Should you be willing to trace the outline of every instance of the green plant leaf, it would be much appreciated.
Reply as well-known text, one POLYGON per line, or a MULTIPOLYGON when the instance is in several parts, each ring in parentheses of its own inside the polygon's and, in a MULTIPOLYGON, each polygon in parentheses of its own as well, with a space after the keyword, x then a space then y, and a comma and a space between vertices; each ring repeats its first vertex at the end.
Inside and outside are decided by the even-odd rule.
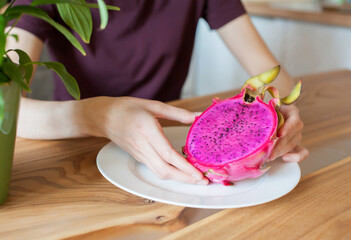
MULTIPOLYGON (((0 0, 0 8, 4 7, 7 3, 9 1, 5 0, 0 0)), ((0 123, 0 125, 1 125, 1 124, 0 123)))
POLYGON ((24 80, 20 66, 12 62, 6 61, 4 61, 3 64, 3 70, 6 75, 11 79, 17 83, 21 88, 29 92, 31 92, 30 88, 28 86, 24 80))
POLYGON ((35 64, 45 66, 50 69, 57 73, 58 75, 62 80, 68 92, 76 99, 80 99, 80 91, 77 83, 74 77, 70 74, 67 71, 63 64, 56 62, 33 62, 33 64, 35 64))
POLYGON ((101 21, 100 25, 100 29, 105 29, 107 25, 108 21, 108 14, 107 7, 104 1, 102 0, 97 0, 99 7, 100 17, 101 21))
POLYGON ((30 15, 38 18, 43 20, 47 22, 59 31, 70 41, 72 45, 78 49, 83 55, 87 55, 86 54, 83 48, 79 42, 70 31, 68 31, 65 27, 60 24, 55 22, 45 11, 36 7, 24 5, 22 6, 18 5, 20 6, 11 7, 13 8, 6 10, 7 14, 12 14, 21 13, 30 15))
POLYGON ((53 4, 64 3, 73 4, 82 5, 84 4, 85 6, 86 2, 85 4, 78 0, 35 0, 29 5, 35 6, 42 5, 53 4))
MULTIPOLYGON (((61 4, 57 4, 57 7, 60 15, 64 22, 69 26, 75 31, 77 32, 84 42, 89 43, 92 32, 93 26, 91 13, 89 8, 84 6, 64 3, 59 3, 61 4)), ((85 2, 85 0, 84 0, 80 0, 78 1, 85 2)))
POLYGON ((19 38, 17 34, 7 34, 7 36, 13 37, 16 41, 17 43, 19 40, 19 38))
POLYGON ((15 13, 7 14, 5 11, 5 14, 4 14, 6 22, 8 22, 14 19, 15 19, 19 18, 22 14, 18 12, 19 13, 15 13))
POLYGON ((84 1, 76 0, 34 0, 31 4, 32 6, 48 4, 62 4, 67 3, 71 5, 78 5, 90 8, 99 8, 101 22, 100 25, 100 29, 105 29, 107 25, 108 21, 108 14, 107 10, 114 10, 118 11, 121 9, 118 7, 110 5, 106 5, 104 1, 102 0, 97 0, 98 4, 88 3, 84 1))
POLYGON ((0 70, 0 85, 6 84, 10 82, 11 80, 7 75, 2 72, 2 70, 0 70))
POLYGON ((27 84, 29 84, 32 76, 33 70, 33 65, 31 60, 27 53, 19 49, 16 49, 12 51, 14 51, 18 54, 19 58, 19 63, 21 68, 22 67, 24 70, 25 71, 24 78, 26 80, 27 84))
POLYGON ((4 115, 5 109, 4 111, 5 107, 5 103, 4 98, 2 93, 2 89, 0 87, 0 125, 1 127, 4 117, 5 113, 4 115))
POLYGON ((3 60, 5 51, 6 39, 6 34, 4 33, 5 31, 6 23, 5 19, 3 15, 0 15, 0 67, 2 64, 3 60))
MULTIPOLYGON (((33 6, 43 5, 50 4, 54 4, 65 3, 77 5, 86 7, 91 8, 99 8, 99 6, 98 4, 82 2, 78 0, 35 0, 30 4, 33 6)), ((110 10, 114 10, 118 11, 121 9, 118 7, 110 5, 106 5, 107 9, 110 10)))

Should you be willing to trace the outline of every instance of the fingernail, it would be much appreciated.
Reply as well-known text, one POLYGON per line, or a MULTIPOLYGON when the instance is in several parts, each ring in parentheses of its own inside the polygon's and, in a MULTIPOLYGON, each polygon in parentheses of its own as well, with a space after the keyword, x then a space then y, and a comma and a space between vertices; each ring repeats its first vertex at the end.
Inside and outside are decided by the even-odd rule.
POLYGON ((208 181, 204 180, 200 180, 202 181, 198 181, 197 184, 200 185, 208 185, 208 181))
POLYGON ((195 117, 196 116, 199 116, 203 113, 201 112, 194 112, 195 117))
POLYGON ((192 174, 192 178, 193 177, 197 180, 202 180, 203 178, 203 176, 199 174, 194 174, 196 173, 192 174))

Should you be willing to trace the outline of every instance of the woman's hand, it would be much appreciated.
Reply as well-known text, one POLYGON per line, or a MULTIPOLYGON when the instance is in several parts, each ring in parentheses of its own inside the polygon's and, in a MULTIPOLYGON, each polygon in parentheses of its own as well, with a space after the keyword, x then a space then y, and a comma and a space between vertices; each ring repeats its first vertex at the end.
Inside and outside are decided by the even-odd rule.
POLYGON ((285 118, 285 122, 281 129, 278 131, 278 135, 280 138, 277 143, 270 157, 271 161, 281 156, 284 161, 299 162, 303 160, 308 157, 309 153, 307 149, 301 146, 302 135, 303 123, 300 118, 299 111, 297 107, 293 105, 284 105, 279 108, 279 110, 285 118))
POLYGON ((112 98, 108 97, 99 97, 82 100, 82 110, 86 120, 87 131, 90 135, 106 137, 125 150, 129 153, 137 160, 143 163, 161 179, 171 179, 177 181, 195 184, 200 184, 204 185, 208 184, 208 179, 203 177, 202 173, 193 166, 180 154, 174 150, 165 136, 159 123, 156 118, 162 118, 177 121, 186 124, 192 123, 196 115, 186 110, 170 106, 161 102, 127 97, 112 98))

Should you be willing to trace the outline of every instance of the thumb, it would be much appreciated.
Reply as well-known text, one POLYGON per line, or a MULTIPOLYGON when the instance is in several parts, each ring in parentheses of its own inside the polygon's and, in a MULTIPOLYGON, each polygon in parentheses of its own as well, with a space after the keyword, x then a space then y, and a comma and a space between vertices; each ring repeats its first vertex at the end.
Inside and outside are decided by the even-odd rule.
POLYGON ((180 122, 186 124, 192 123, 195 119, 195 117, 199 115, 199 113, 190 112, 190 111, 172 106, 166 104, 161 102, 155 101, 153 101, 152 104, 147 104, 147 109, 154 114, 157 118, 161 118, 180 122))

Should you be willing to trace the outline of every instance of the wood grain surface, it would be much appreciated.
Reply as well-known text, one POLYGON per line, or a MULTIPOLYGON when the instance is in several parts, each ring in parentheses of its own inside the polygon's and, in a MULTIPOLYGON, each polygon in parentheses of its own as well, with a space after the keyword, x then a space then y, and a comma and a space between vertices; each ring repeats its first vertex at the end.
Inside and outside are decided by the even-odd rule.
POLYGON ((274 17, 280 18, 296 20, 301 21, 318 23, 346 27, 351 27, 351 15, 344 12, 323 10, 317 11, 302 11, 290 9, 275 7, 269 3, 245 3, 245 8, 250 15, 267 17, 272 18, 276 18, 274 17))
MULTIPOLYGON (((0 239, 22 239, 28 235, 32 239, 112 239, 122 234, 141 232, 141 236, 147 231, 160 231, 166 233, 184 227, 184 223, 179 217, 184 208, 150 201, 130 194, 114 186, 104 179, 97 169, 95 161, 98 151, 108 142, 106 139, 92 138, 49 141, 39 141, 27 140, 18 138, 16 147, 12 178, 8 201, 0 207, 0 239)), ((351 138, 351 105, 348 97, 351 86, 351 71, 346 71, 335 72, 308 76, 304 77, 303 93, 298 104, 301 110, 301 115, 305 123, 304 134, 304 143, 309 147, 321 146, 327 149, 334 143, 341 140, 351 138)), ((238 91, 231 91, 226 93, 169 102, 173 105, 194 111, 201 111, 210 105, 213 97, 218 96, 222 98, 234 95, 238 91)), ((290 214, 297 217, 291 205, 287 204, 285 212, 284 200, 277 200, 268 205, 262 205, 262 211, 257 212, 258 216, 268 210, 273 210, 267 215, 262 215, 270 219, 268 215, 274 214, 283 222, 289 223, 290 214), (279 215, 282 210, 285 214, 279 215)), ((323 191, 323 186, 329 187, 328 182, 333 180, 333 176, 327 175, 331 178, 319 177, 319 185, 314 181, 307 185, 311 192, 323 191)), ((349 223, 349 212, 344 211, 343 215, 338 215, 338 219, 342 219, 349 223)), ((329 197, 335 200, 333 191, 322 192, 325 199, 329 197)), ((254 219, 242 213, 241 218, 250 222, 254 219)), ((262 231, 271 232, 275 230, 267 225, 262 231)), ((334 212, 321 212, 332 219, 334 212)), ((320 160, 311 154, 309 162, 320 160)), ((289 227, 280 226, 278 221, 275 226, 292 231, 289 227)), ((351 154, 351 148, 345 148, 344 154, 351 154)), ((334 156, 334 161, 340 160, 344 155, 334 156)), ((314 199, 310 196, 303 199, 307 202, 314 199)), ((164 125, 178 125, 175 123, 163 122, 164 125)), ((295 209, 301 209, 304 204, 300 203, 295 209)), ((330 211, 334 211, 334 204, 330 205, 330 211)), ((337 227, 336 222, 331 222, 333 227, 337 227)), ((321 207, 329 206, 321 203, 321 207)), ((336 184, 335 191, 339 189, 336 184)), ((289 193, 288 198, 292 198, 289 193)))
POLYGON ((53 141, 31 141, 18 138, 17 143, 9 197, 6 203, 0 207, 0 239, 28 239, 24 236, 30 236, 30 239, 61 239, 105 228, 135 224, 161 224, 172 220, 178 217, 183 208, 159 203, 132 195, 110 184, 98 171, 95 163, 97 153, 108 140, 95 138, 77 139, 53 141))
POLYGON ((180 239, 184 240, 189 239, 230 239, 242 240, 253 239, 282 239, 286 240, 295 239, 302 240, 321 239, 344 240, 351 239, 351 156, 345 159, 304 177, 298 186, 289 194, 279 199, 272 202, 257 206, 245 208, 224 210, 165 237, 161 239, 166 240, 180 239))

